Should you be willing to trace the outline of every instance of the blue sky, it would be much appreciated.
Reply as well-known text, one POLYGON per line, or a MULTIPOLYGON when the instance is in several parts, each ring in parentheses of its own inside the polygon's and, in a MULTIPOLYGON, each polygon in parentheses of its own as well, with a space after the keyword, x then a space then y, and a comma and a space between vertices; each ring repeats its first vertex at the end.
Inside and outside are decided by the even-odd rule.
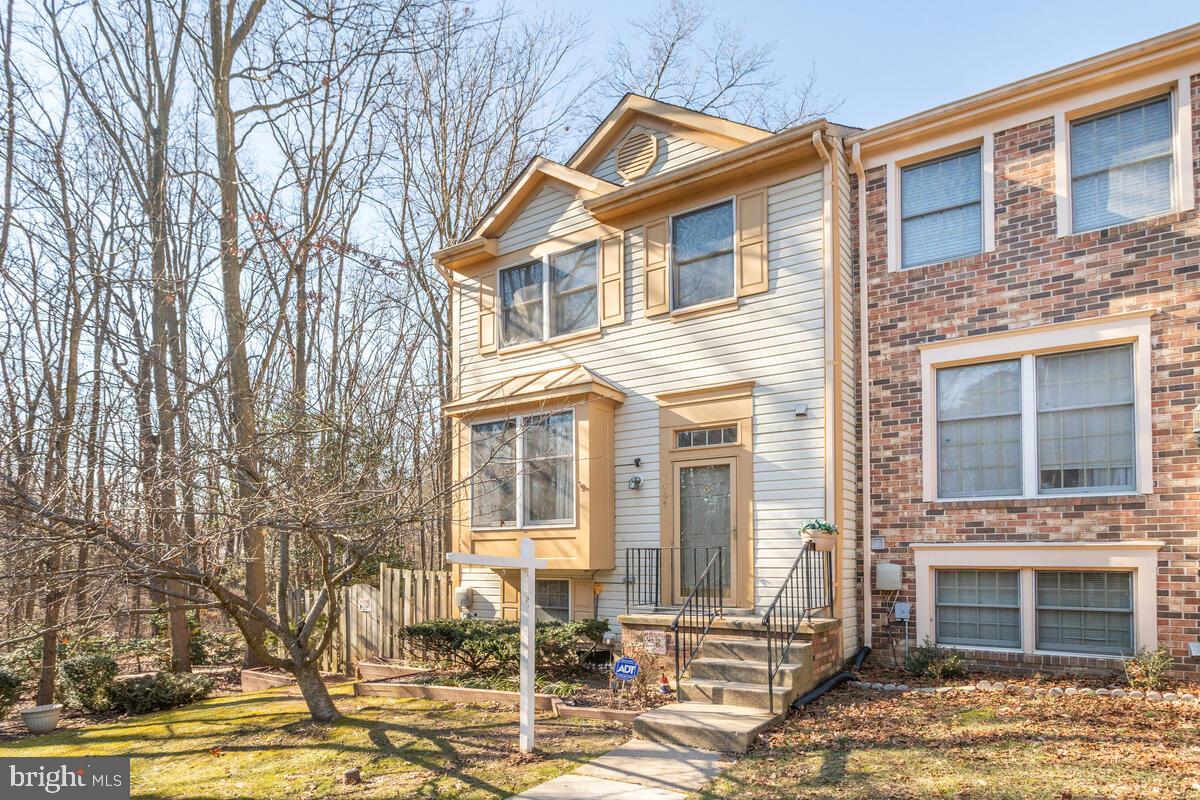
MULTIPOLYGON (((812 62, 817 66, 819 92, 845 98, 841 108, 830 116, 837 122, 865 127, 876 125, 1064 64, 1200 21, 1200 4, 1183 0, 1003 0, 999 2, 810 2, 806 0, 708 0, 714 14, 740 17, 748 38, 777 42, 776 67, 782 74, 806 74, 812 62)), ((603 60, 607 43, 625 27, 627 19, 644 13, 656 0, 509 0, 511 8, 528 13, 550 8, 587 15, 596 30, 588 57, 603 60)))

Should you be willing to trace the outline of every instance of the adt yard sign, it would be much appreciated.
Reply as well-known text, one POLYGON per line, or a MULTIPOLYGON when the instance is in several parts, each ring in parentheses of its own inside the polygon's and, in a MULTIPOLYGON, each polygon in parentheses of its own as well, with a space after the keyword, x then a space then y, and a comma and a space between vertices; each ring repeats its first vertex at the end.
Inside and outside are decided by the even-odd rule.
POLYGON ((620 680, 627 681, 636 677, 639 671, 639 665, 634 659, 627 657, 621 657, 614 663, 613 670, 616 677, 620 680))

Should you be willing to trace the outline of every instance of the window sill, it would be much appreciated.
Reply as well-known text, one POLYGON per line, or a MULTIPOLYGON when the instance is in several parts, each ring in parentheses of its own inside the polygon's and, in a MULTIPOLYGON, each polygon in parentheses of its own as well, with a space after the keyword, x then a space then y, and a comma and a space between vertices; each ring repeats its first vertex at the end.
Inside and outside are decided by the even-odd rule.
POLYGON ((573 520, 537 525, 527 525, 523 527, 512 527, 471 528, 469 533, 473 536, 478 535, 487 538, 509 538, 514 534, 536 534, 540 532, 555 532, 577 528, 577 522, 573 520))
POLYGON ((497 350, 497 355, 501 357, 522 355, 528 352, 544 349, 550 349, 563 345, 590 341, 601 337, 603 331, 599 328, 594 328, 541 341, 525 343, 503 348, 497 350))
POLYGON ((960 256, 950 259, 909 266, 894 266, 889 271, 895 273, 916 273, 928 270, 958 270, 972 268, 982 263, 986 257, 995 251, 981 251, 976 253, 960 256))
POLYGON ((735 296, 704 304, 671 311, 669 316, 672 322, 684 321, 736 309, 739 305, 739 298, 735 296))
POLYGON ((1091 237, 1096 239, 1122 235, 1139 232, 1152 228, 1172 225, 1182 222, 1195 215, 1194 209, 1172 211, 1110 226, 1084 230, 1061 233, 1060 238, 1076 238, 1091 237))
POLYGON ((1031 497, 1003 497, 981 498, 937 499, 924 501, 933 509, 968 509, 991 508, 1016 510, 1037 507, 1077 506, 1082 505, 1115 506, 1133 503, 1144 504, 1150 494, 1133 492, 1110 494, 1050 495, 1031 497))

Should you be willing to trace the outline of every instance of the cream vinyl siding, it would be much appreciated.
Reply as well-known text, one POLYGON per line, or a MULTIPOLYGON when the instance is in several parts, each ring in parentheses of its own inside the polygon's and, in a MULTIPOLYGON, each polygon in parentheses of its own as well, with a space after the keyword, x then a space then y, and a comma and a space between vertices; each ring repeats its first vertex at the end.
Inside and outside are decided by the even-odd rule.
POLYGON ((841 613, 844 655, 848 657, 858 650, 860 592, 857 587, 857 556, 859 540, 858 455, 859 441, 857 412, 859 347, 855 322, 858 313, 856 283, 852 254, 851 201, 849 166, 843 148, 833 148, 834 178, 839 184, 837 215, 839 248, 841 330, 835 334, 840 337, 842 367, 840 393, 842 424, 841 438, 843 487, 841 529, 842 564, 840 577, 841 613))
MULTIPOLYGON (((723 151, 706 144, 642 126, 634 125, 629 132, 644 131, 656 137, 658 141, 658 156, 646 174, 636 180, 643 180, 669 170, 684 166, 723 151)), ((596 177, 621 185, 634 182, 626 180, 616 173, 616 151, 624 135, 604 158, 591 174, 596 177)))
POLYGON ((572 195, 551 186, 546 186, 534 197, 498 239, 498 253, 503 254, 531 246, 543 241, 565 235, 591 224, 590 216, 579 200, 572 195))
MULTIPOLYGON (((602 338, 502 357, 480 357, 476 347, 477 282, 464 281, 458 334, 462 337, 460 391, 467 394, 501 378, 576 363, 585 365, 629 395, 615 413, 616 508, 615 512, 616 570, 595 576, 605 587, 599 599, 599 615, 613 619, 624 610, 624 548, 659 545, 659 412, 655 394, 748 380, 754 380, 754 431, 755 603, 772 596, 800 549, 797 530, 804 519, 825 516, 825 384, 822 174, 818 172, 768 189, 768 243, 770 292, 743 299, 739 310, 674 322, 642 316, 642 227, 627 230, 624 250, 626 307, 633 310, 630 322, 607 329, 602 338), (627 481, 636 473, 645 480, 640 490, 630 490, 627 481), (808 416, 796 417, 795 407, 806 403, 808 416), (632 467, 633 458, 642 458, 641 467, 632 467)), ((500 579, 492 574, 464 573, 464 584, 481 591, 480 613, 498 605, 500 579)))

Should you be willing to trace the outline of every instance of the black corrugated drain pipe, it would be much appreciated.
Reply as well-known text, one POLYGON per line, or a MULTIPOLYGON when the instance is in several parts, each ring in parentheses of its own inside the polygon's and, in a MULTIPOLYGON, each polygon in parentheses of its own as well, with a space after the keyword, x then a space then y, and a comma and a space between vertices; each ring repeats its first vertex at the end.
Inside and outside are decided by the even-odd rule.
POLYGON ((821 697, 831 689, 855 677, 855 673, 861 669, 863 662, 871 650, 870 646, 862 646, 856 654, 852 670, 841 672, 831 677, 819 686, 793 701, 791 708, 800 709, 821 697))

